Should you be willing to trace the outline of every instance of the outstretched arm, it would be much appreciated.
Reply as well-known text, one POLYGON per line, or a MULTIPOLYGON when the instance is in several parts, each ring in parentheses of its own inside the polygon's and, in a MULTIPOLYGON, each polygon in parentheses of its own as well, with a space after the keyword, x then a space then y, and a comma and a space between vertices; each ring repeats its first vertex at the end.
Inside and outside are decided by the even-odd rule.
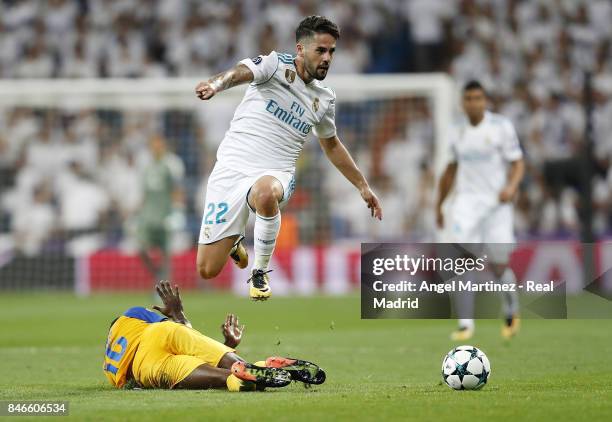
POLYGON ((382 220, 382 208, 378 199, 369 186, 367 181, 357 166, 346 148, 337 136, 324 139, 319 139, 320 144, 328 159, 359 191, 371 212, 372 217, 382 220))
POLYGON ((202 100, 207 100, 213 97, 217 93, 241 84, 253 81, 254 77, 253 72, 245 65, 240 63, 224 72, 218 74, 205 81, 199 83, 196 87, 195 91, 197 96, 202 100))
POLYGON ((523 159, 519 159, 511 162, 511 164, 508 179, 508 183, 500 193, 499 198, 499 202, 511 202, 515 196, 518 190, 519 185, 523 179, 525 172, 525 165, 523 159))
POLYGON ((444 225, 444 219, 442 210, 442 206, 452 187, 453 186, 458 166, 456 162, 450 162, 447 166, 443 174, 440 179, 439 183, 438 194, 438 198, 436 206, 437 222, 438 227, 442 228, 444 225))
POLYGON ((163 307, 155 305, 153 308, 171 320, 178 323, 183 324, 191 328, 191 324, 187 319, 184 313, 182 303, 178 286, 172 287, 169 281, 160 281, 155 288, 163 303, 163 307))
MULTIPOLYGON (((172 287, 169 281, 162 280, 156 285, 156 290, 163 302, 163 307, 155 305, 153 308, 171 320, 175 322, 183 324, 191 328, 191 324, 187 319, 184 313, 182 303, 178 286, 172 287)), ((221 326, 221 330, 224 337, 226 346, 234 348, 238 346, 242 338, 245 326, 240 324, 238 317, 233 314, 228 314, 225 321, 221 326)))
POLYGON ((239 320, 237 316, 233 314, 228 314, 225 321, 221 326, 221 330, 225 340, 224 344, 229 347, 234 348, 238 346, 242 338, 243 333, 246 325, 240 325, 239 320))

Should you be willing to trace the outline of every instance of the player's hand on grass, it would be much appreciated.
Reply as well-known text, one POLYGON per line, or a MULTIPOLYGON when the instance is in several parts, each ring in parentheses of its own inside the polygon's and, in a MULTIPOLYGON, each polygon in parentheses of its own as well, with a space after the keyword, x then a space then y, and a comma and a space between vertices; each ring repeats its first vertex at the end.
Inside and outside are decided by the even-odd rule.
POLYGON ((234 348, 238 346, 241 340, 245 327, 245 325, 240 326, 238 317, 233 314, 228 314, 225 321, 221 326, 221 330, 223 335, 225 339, 225 345, 229 347, 234 348))
POLYGON ((197 84, 195 91, 199 99, 203 100, 207 100, 211 98, 215 95, 216 91, 211 83, 207 81, 204 81, 197 84))
POLYGON ((178 286, 172 287, 169 281, 161 280, 156 286, 156 290, 163 303, 163 307, 155 305, 152 308, 156 310, 173 321, 182 323, 188 326, 188 322, 185 317, 183 311, 183 307, 178 286))
POLYGON ((511 187, 506 187, 500 192, 499 197, 499 201, 502 203, 507 203, 512 201, 516 193, 516 189, 515 189, 511 187))
POLYGON ((382 220, 382 207, 378 198, 369 187, 366 187, 362 189, 361 188, 360 193, 362 197, 366 203, 371 212, 371 216, 380 220, 382 220))

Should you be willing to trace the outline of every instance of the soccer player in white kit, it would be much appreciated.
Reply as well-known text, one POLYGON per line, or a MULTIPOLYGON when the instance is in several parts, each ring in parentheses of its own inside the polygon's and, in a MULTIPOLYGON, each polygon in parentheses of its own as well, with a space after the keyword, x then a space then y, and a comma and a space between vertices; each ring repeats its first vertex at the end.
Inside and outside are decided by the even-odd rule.
MULTIPOLYGON (((437 221, 439 228, 444 228, 447 240, 451 242, 484 244, 492 272, 501 283, 516 283, 516 276, 507 263, 515 240, 513 225, 513 202, 524 175, 523 155, 515 129, 509 119, 486 110, 487 100, 485 91, 479 82, 471 81, 464 86, 462 100, 465 117, 452 131, 449 139, 451 159, 440 180, 437 207, 437 221), (442 206, 454 184, 456 189, 445 221, 442 206)), ((516 292, 504 292, 503 301, 504 323, 501 334, 506 338, 512 337, 518 330, 518 296, 516 292)), ((459 319, 459 329, 452 333, 453 340, 462 341, 471 338, 474 332, 474 319, 459 319)))
POLYGON ((321 16, 308 16, 296 28, 297 55, 272 52, 268 55, 245 59, 232 68, 196 85, 196 95, 203 100, 209 100, 217 93, 243 83, 250 83, 217 152, 217 161, 208 181, 203 219, 200 233, 197 257, 198 273, 205 279, 213 278, 221 271, 229 254, 240 268, 248 266, 248 258, 241 242, 250 212, 256 213, 254 232, 254 261, 249 282, 249 296, 256 301, 270 298, 268 267, 281 223, 280 209, 289 199, 295 187, 295 163, 310 132, 314 133, 327 157, 342 174, 357 188, 375 218, 382 219, 382 209, 378 199, 336 134, 335 119, 335 92, 319 82, 326 78, 340 33, 336 24, 321 16))

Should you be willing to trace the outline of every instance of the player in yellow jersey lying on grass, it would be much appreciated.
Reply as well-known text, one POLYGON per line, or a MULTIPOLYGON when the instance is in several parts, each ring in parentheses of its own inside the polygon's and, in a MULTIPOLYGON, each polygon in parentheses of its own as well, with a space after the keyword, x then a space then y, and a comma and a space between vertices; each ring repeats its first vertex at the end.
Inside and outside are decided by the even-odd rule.
POLYGON ((252 364, 245 361, 234 352, 241 340, 244 326, 240 326, 237 316, 229 314, 221 328, 225 339, 224 344, 206 336, 192 328, 184 313, 178 287, 172 288, 169 282, 161 281, 156 288, 164 307, 154 306, 163 316, 143 307, 133 307, 112 322, 108 335, 103 370, 110 382, 118 388, 133 386, 147 388, 207 389, 212 388, 242 391, 262 390, 266 387, 284 387, 294 380, 309 384, 322 384, 325 380, 325 372, 313 363, 297 359, 274 357, 252 364))

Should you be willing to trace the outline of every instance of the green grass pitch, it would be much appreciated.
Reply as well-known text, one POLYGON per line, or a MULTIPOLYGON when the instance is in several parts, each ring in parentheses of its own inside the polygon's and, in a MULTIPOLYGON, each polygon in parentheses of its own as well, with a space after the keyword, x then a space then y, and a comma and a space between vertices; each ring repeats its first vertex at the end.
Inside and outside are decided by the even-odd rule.
POLYGON ((576 421, 612 420, 612 320, 525 320, 520 335, 511 342, 504 342, 499 335, 500 321, 478 321, 476 337, 469 342, 485 351, 492 362, 492 378, 482 391, 453 391, 441 382, 440 370, 443 355, 454 346, 448 337, 455 324, 451 321, 359 320, 359 297, 272 298, 268 303, 252 303, 247 299, 226 295, 185 292, 184 297, 186 313, 198 330, 220 339, 219 325, 228 311, 236 312, 247 327, 239 353, 252 362, 270 355, 302 357, 319 363, 328 373, 327 383, 310 389, 294 384, 286 388, 258 393, 233 394, 222 391, 119 391, 108 385, 101 369, 106 332, 110 321, 130 306, 150 304, 150 295, 99 295, 88 298, 77 298, 68 294, 1 294, 0 299, 0 400, 67 400, 70 404, 70 418, 80 420, 316 420, 334 420, 521 421, 525 420, 576 421))

